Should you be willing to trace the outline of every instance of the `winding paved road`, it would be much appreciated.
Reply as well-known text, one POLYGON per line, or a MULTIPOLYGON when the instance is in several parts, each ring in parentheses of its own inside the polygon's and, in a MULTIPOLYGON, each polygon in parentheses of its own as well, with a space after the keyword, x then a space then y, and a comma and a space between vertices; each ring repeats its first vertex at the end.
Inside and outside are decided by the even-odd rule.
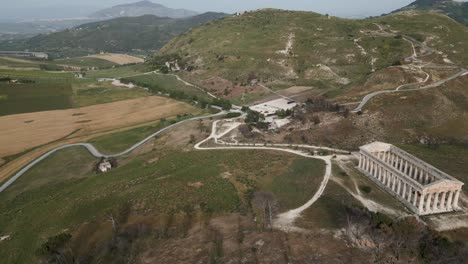
POLYGON ((52 150, 44 154, 27 165, 20 170, 16 173, 0 187, 0 193, 2 192, 15 182, 15 181, 33 167, 51 155, 60 150, 72 147, 83 147, 87 149, 91 155, 97 158, 106 157, 119 157, 130 153, 136 149, 140 147, 149 141, 156 136, 161 134, 166 131, 187 122, 209 118, 214 117, 225 115, 228 112, 222 111, 216 114, 205 116, 190 118, 168 126, 159 130, 122 152, 117 154, 107 155, 100 152, 91 144, 87 143, 82 143, 70 144, 59 147, 52 150))
MULTIPOLYGON (((369 94, 364 97, 357 108, 352 111, 353 112, 361 112, 363 107, 373 98, 381 94, 400 92, 405 92, 422 90, 434 88, 442 85, 454 79, 467 74, 468 70, 466 69, 461 69, 461 71, 451 76, 450 77, 436 82, 422 87, 410 89, 405 89, 401 90, 401 88, 405 86, 414 85, 418 84, 419 83, 415 83, 402 85, 398 87, 394 90, 383 90, 374 92, 369 94)), ((421 82, 422 83, 425 81, 421 82)))

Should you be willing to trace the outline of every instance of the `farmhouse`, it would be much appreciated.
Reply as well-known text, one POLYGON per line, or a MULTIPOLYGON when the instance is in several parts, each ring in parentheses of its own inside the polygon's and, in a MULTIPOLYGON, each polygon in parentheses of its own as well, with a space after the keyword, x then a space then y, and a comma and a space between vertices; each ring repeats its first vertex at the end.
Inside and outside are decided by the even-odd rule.
POLYGON ((415 213, 419 215, 425 215, 455 211, 459 209, 458 201, 462 189, 463 183, 423 161, 400 149, 390 144, 376 142, 360 147, 358 169, 366 175, 378 185, 385 190, 394 196, 415 213))
POLYGON ((101 172, 104 173, 109 171, 112 167, 111 163, 108 161, 104 161, 102 162, 98 165, 98 169, 100 173, 101 172))

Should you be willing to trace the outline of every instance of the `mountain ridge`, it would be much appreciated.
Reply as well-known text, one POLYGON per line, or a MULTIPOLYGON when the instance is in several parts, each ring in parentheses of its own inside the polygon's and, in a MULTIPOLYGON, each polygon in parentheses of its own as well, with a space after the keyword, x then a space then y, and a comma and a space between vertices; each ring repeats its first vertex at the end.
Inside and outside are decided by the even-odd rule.
POLYGON ((145 0, 137 2, 128 4, 117 5, 109 8, 103 9, 92 14, 88 17, 93 18, 108 19, 120 17, 135 17, 145 15, 153 15, 161 17, 179 18, 183 18, 198 15, 200 14, 197 12, 185 9, 173 9, 157 3, 154 3, 150 1, 145 0))
POLYGON ((392 12, 393 13, 416 10, 417 11, 434 11, 441 12, 460 23, 465 24, 463 25, 468 26, 468 2, 459 2, 451 0, 416 0, 410 4, 392 12))
POLYGON ((164 45, 171 39, 195 27, 211 21, 225 17, 228 14, 211 12, 207 12, 199 15, 186 18, 181 18, 177 19, 165 17, 159 17, 152 15, 147 15, 136 17, 124 17, 101 21, 83 24, 73 28, 50 34, 41 34, 25 40, 9 41, 0 43, 0 50, 23 50, 51 52, 57 57, 66 57, 79 56, 103 52, 129 52, 133 50, 157 50, 164 45))

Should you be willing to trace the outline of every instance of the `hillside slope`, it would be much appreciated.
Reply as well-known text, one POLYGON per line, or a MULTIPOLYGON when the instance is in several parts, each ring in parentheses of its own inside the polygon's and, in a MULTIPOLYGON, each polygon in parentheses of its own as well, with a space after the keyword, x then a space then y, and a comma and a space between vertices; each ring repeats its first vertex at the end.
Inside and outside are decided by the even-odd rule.
POLYGON ((101 10, 89 16, 92 18, 107 19, 111 18, 124 17, 133 17, 147 15, 153 15, 161 17, 180 18, 188 17, 197 15, 197 12, 183 9, 175 9, 169 8, 160 4, 157 4, 150 1, 142 1, 134 3, 119 5, 109 8, 101 10))
MULTIPOLYGON (((194 29, 176 38, 161 49, 161 55, 176 54, 184 59, 193 71, 181 73, 188 79, 221 96, 237 98, 257 92, 259 97, 263 87, 252 87, 248 84, 260 82, 275 90, 279 90, 293 86, 306 86, 315 88, 316 93, 332 97, 364 84, 371 74, 375 74, 393 65, 401 65, 412 53, 412 43, 403 38, 401 34, 406 34, 425 42, 430 46, 440 50, 439 60, 446 59, 462 65, 467 65, 468 57, 464 51, 468 49, 468 33, 467 28, 442 15, 431 13, 396 14, 372 19, 354 20, 329 17, 309 12, 286 11, 266 9, 226 18, 194 29)), ((397 82, 398 76, 388 75, 392 82, 397 82)))
POLYGON ((414 10, 423 11, 436 11, 441 12, 445 14, 468 27, 468 2, 459 2, 451 0, 416 0, 416 1, 404 7, 393 12, 393 13, 397 12, 414 10))
POLYGON ((23 50, 27 49, 32 50, 52 52, 67 55, 82 55, 90 53, 107 52, 126 52, 137 49, 142 50, 157 50, 165 44, 171 39, 181 33, 212 20, 218 19, 227 15, 221 13, 205 13, 200 15, 188 18, 178 19, 156 17, 152 15, 147 15, 139 17, 126 17, 86 24, 59 32, 50 34, 36 36, 27 40, 7 42, 0 44, 0 49, 7 50, 23 50))

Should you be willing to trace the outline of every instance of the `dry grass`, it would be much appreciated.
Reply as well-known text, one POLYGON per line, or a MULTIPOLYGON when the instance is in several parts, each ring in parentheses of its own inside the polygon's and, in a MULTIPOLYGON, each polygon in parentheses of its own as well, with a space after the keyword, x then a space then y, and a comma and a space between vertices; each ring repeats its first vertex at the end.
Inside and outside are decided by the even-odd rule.
POLYGON ((144 59, 137 57, 132 56, 125 54, 120 54, 107 53, 103 54, 99 54, 88 56, 89 57, 101 59, 105 60, 121 65, 136 63, 143 63, 144 59))
POLYGON ((165 118, 188 112, 192 112, 194 108, 187 104, 161 97, 152 96, 142 98, 92 106, 75 109, 39 112, 0 117, 0 144, 2 147, 0 151, 0 156, 3 157, 17 153, 64 137, 75 131, 80 130, 74 135, 85 135, 97 132, 109 130, 121 127, 125 127, 162 118, 165 118))

